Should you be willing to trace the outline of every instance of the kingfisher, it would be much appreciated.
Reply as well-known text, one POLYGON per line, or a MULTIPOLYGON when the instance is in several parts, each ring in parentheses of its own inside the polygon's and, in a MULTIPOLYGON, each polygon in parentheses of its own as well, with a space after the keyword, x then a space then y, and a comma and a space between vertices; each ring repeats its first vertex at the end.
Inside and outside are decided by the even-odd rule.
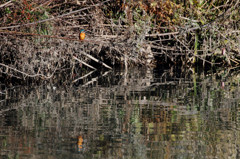
POLYGON ((79 38, 80 40, 84 40, 85 38, 85 30, 83 29, 80 30, 79 38))

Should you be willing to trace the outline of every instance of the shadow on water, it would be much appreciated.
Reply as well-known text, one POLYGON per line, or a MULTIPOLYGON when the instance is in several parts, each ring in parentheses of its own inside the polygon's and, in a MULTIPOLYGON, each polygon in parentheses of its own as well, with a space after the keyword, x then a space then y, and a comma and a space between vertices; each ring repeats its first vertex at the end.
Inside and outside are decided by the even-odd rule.
POLYGON ((116 70, 109 72, 93 80, 77 82, 70 86, 55 86, 51 84, 43 85, 30 90, 24 87, 17 87, 0 93, 0 158, 117 158, 185 158, 239 158, 240 135, 239 126, 240 108, 240 93, 239 86, 240 76, 236 73, 224 71, 217 74, 207 74, 203 72, 197 73, 193 70, 184 71, 172 68, 168 70, 132 69, 127 72, 116 70))

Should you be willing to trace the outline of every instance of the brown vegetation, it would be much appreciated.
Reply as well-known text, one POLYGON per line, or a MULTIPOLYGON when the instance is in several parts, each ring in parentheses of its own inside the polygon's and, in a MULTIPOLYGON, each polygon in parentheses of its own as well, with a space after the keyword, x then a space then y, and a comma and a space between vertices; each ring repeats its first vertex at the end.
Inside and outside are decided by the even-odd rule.
POLYGON ((28 78, 45 79, 52 79, 56 72, 61 72, 68 70, 70 78, 77 74, 83 74, 83 69, 86 68, 95 70, 99 66, 109 69, 114 66, 119 65, 134 65, 155 66, 159 64, 168 63, 182 65, 187 65, 198 64, 205 66, 206 64, 222 66, 227 65, 236 67, 239 63, 239 27, 237 22, 239 21, 239 1, 206 1, 202 2, 194 0, 187 1, 185 0, 174 1, 170 0, 163 1, 141 0, 136 1, 130 0, 120 1, 100 0, 83 1, 77 0, 64 1, 42 0, 30 0, 10 1, 4 0, 0 6, 0 44, 0 70, 4 77, 13 77, 20 80, 28 78), (85 41, 79 41, 78 36, 80 29, 85 29, 87 33, 85 41))

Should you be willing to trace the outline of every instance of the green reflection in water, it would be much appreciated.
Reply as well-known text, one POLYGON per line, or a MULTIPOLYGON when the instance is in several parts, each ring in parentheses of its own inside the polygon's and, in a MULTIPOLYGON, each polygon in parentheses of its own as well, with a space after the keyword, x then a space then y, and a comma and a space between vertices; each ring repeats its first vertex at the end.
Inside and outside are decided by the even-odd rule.
POLYGON ((239 79, 238 74, 231 74, 223 78, 220 74, 204 75, 204 73, 196 73, 191 71, 178 74, 173 71, 129 70, 129 72, 114 71, 85 87, 75 85, 61 86, 44 85, 33 89, 21 88, 10 89, 1 95, 0 138, 0 158, 123 158, 220 158, 239 158, 239 108, 240 104, 239 79))

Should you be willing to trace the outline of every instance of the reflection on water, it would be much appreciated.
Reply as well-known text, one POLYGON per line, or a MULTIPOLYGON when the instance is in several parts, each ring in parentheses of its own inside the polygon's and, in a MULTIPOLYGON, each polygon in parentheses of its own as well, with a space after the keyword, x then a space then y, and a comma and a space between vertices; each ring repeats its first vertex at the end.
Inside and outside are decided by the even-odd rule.
POLYGON ((0 96, 0 158, 91 158, 135 158, 139 159, 154 158, 239 158, 240 133, 239 129, 240 113, 240 94, 239 85, 240 77, 236 75, 228 76, 224 73, 220 75, 215 74, 211 75, 197 74, 191 71, 180 74, 175 70, 164 71, 140 70, 134 69, 127 72, 115 71, 109 72, 98 78, 84 79, 76 82, 71 86, 56 86, 49 84, 30 89, 17 87, 6 91, 2 90, 0 96))

